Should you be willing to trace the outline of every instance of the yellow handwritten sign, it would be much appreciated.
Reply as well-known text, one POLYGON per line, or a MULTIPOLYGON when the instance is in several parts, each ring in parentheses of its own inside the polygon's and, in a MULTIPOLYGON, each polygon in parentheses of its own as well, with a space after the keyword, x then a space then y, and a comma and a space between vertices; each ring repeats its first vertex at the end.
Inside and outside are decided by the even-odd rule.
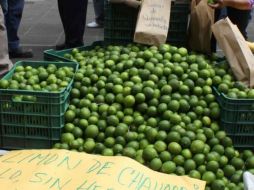
POLYGON ((21 151, 14 151, 0 157, 0 189, 5 190, 89 190, 205 190, 205 182, 200 180, 190 178, 186 176, 182 176, 168 175, 153 171, 150 169, 127 157, 108 157, 67 151, 65 150, 25 150, 21 151))

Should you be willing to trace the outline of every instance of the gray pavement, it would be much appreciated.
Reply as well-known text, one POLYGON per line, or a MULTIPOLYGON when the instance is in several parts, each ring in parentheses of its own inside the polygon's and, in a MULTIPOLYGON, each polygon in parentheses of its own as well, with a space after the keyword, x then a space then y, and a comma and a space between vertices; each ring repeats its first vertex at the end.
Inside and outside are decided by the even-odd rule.
MULTIPOLYGON (((64 36, 62 24, 60 18, 58 11, 57 4, 57 0, 26 0, 25 6, 22 19, 21 24, 19 31, 19 35, 22 47, 33 49, 34 54, 34 58, 31 60, 43 60, 43 50, 54 48, 56 44, 64 42, 64 36)), ((95 41, 103 40, 103 29, 96 29, 86 28, 84 37, 84 41, 85 45, 88 45, 95 41)), ((89 1, 87 15, 87 23, 93 21, 94 17, 94 11, 92 1, 89 1)), ((15 58, 14 62, 18 60, 15 58)))
MULTIPOLYGON (((57 7, 57 0, 25 0, 26 2, 22 20, 19 32, 20 37, 21 41, 21 45, 27 48, 32 48, 34 52, 34 56, 33 60, 43 60, 43 50, 54 48, 55 45, 64 41, 64 34, 57 7)), ((86 28, 84 37, 84 41, 85 45, 88 45, 95 41, 103 40, 103 29, 94 29, 86 28)), ((89 0, 87 15, 87 24, 94 19, 94 12, 93 7, 92 0, 89 0)), ((248 27, 249 40, 254 42, 254 19, 253 17, 248 27)), ((16 58, 13 62, 17 61, 16 58)))

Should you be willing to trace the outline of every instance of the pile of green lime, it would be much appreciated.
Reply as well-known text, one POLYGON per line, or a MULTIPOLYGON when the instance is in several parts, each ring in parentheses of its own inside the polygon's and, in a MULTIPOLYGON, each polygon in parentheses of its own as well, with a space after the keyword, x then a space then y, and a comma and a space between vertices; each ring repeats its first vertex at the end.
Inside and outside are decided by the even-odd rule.
POLYGON ((217 87, 219 92, 222 93, 223 93, 227 96, 226 97, 234 99, 254 99, 254 89, 248 88, 248 86, 244 83, 237 81, 234 77, 232 73, 232 71, 228 64, 224 63, 225 64, 219 64, 215 67, 215 71, 216 75, 213 79, 213 84, 217 87))
MULTIPOLYGON (((50 64, 46 66, 40 66, 36 68, 31 66, 26 66, 20 65, 16 66, 13 74, 10 79, 0 79, 0 89, 23 90, 35 91, 52 92, 58 92, 64 90, 68 85, 72 79, 74 75, 74 68, 65 66, 59 68, 54 64, 50 64)), ((17 95, 12 98, 17 101, 25 100, 30 101, 36 101, 34 96, 24 95, 17 95)))
POLYGON ((207 181, 206 190, 243 189, 242 177, 244 169, 254 173, 254 156, 251 150, 246 150, 241 153, 234 149, 232 141, 220 127, 218 121, 220 114, 220 108, 213 95, 211 87, 218 78, 229 79, 229 75, 224 67, 212 65, 215 61, 208 60, 205 56, 188 53, 186 48, 179 48, 165 44, 158 47, 152 46, 150 47, 132 44, 125 46, 118 46, 96 47, 92 50, 79 52, 76 48, 72 50, 71 54, 66 54, 65 57, 79 62, 81 67, 75 75, 74 87, 71 92, 71 103, 65 115, 66 122, 60 143, 55 144, 54 148, 66 149, 108 156, 121 155, 132 158, 154 170, 169 174, 185 175, 207 181))

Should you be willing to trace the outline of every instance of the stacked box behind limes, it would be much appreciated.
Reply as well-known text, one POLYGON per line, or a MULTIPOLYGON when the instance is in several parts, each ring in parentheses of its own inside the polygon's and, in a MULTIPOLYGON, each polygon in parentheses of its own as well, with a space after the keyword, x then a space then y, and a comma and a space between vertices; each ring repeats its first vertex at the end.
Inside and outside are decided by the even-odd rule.
MULTIPOLYGON (((1 148, 10 149, 43 148, 51 148, 54 143, 59 140, 64 124, 64 114, 67 108, 68 108, 70 92, 73 84, 73 78, 66 88, 60 92, 50 92, 34 91, 22 90, 0 89, 0 144, 1 148), (33 97, 34 101, 26 101, 14 99, 14 98, 20 95, 33 97)), ((21 61, 16 63, 12 70, 2 79, 7 79, 11 78, 17 66, 31 66, 35 68, 41 66, 46 66, 49 64, 54 64, 58 67, 66 66, 71 67, 76 71, 78 67, 78 64, 73 62, 64 63, 58 62, 43 62, 21 61)))
POLYGON ((235 147, 242 148, 254 148, 254 99, 233 99, 228 97, 224 94, 219 92, 215 87, 214 89, 215 95, 218 102, 220 106, 221 111, 220 112, 221 122, 221 126, 232 139, 235 147))
MULTIPOLYGON (((137 19, 139 8, 133 8, 123 4, 113 4, 106 1, 105 4, 105 10, 104 33, 104 38, 105 42, 114 44, 130 42, 133 42, 133 40, 137 19)), ((188 20, 190 1, 182 1, 180 2, 176 1, 171 3, 171 11, 169 27, 167 42, 174 45, 178 46, 182 46, 186 45, 188 20)))

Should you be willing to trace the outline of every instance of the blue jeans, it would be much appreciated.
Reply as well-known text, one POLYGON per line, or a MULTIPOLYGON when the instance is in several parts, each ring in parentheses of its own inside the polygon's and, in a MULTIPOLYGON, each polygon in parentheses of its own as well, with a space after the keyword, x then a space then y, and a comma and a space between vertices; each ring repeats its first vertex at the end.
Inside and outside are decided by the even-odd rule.
POLYGON ((5 17, 6 29, 7 29, 8 43, 9 50, 10 52, 15 51, 19 48, 19 43, 20 41, 18 35, 18 31, 20 24, 22 16, 22 14, 24 6, 24 0, 0 0, 1 5, 3 9, 5 17))
POLYGON ((8 5, 7 0, 0 0, 0 4, 2 8, 4 15, 6 15, 8 10, 8 5))
POLYGON ((247 38, 247 34, 246 30, 250 19, 251 17, 251 10, 240 10, 228 7, 227 8, 227 14, 230 19, 232 22, 232 23, 236 24, 240 31, 243 35, 246 40, 247 38))
MULTIPOLYGON (((222 11, 218 9, 215 11, 215 22, 224 17, 227 16, 229 17, 233 24, 237 25, 238 28, 246 40, 247 38, 247 34, 246 29, 251 18, 251 10, 240 10, 233 8, 228 7, 222 10, 224 12, 220 12, 222 11)), ((216 41, 214 35, 213 35, 211 40, 211 47, 213 52, 216 52, 216 41)))

